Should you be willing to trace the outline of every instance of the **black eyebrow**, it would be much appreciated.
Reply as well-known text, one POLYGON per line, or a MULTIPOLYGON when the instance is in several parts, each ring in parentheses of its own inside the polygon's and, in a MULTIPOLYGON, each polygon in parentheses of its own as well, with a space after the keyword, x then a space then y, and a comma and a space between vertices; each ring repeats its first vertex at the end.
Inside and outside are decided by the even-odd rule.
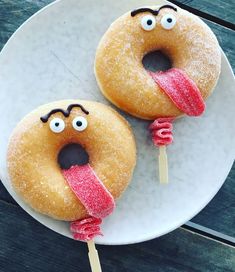
POLYGON ((138 14, 141 13, 145 12, 149 12, 154 15, 158 15, 158 10, 153 10, 149 8, 138 8, 140 9, 136 9, 131 12, 131 16, 133 17, 138 14))
POLYGON ((136 9, 131 12, 131 16, 133 17, 138 14, 141 13, 145 12, 149 12, 154 15, 157 16, 160 10, 164 8, 174 9, 172 10, 177 11, 177 8, 173 6, 169 5, 163 5, 165 6, 161 6, 158 10, 154 10, 150 8, 142 8, 136 9))
POLYGON ((88 115, 90 113, 80 104, 72 104, 68 106, 66 110, 64 110, 60 108, 54 109, 52 110, 47 114, 41 117, 40 116, 40 120, 44 123, 46 123, 50 117, 52 115, 58 112, 60 112, 66 117, 68 117, 73 108, 78 107, 86 114, 88 115))

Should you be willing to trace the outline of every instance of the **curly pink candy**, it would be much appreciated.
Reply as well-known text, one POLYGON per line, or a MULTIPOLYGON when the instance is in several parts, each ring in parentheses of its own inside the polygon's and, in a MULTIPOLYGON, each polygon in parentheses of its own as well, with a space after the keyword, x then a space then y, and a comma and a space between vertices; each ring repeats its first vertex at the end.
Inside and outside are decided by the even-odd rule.
POLYGON ((149 127, 150 130, 152 135, 152 138, 154 145, 159 146, 168 145, 172 143, 173 142, 173 138, 172 131, 173 127, 172 123, 174 120, 174 118, 172 117, 163 117, 155 120, 149 127))
POLYGON ((72 233, 75 240, 86 241, 86 242, 90 240, 91 240, 98 235, 101 235, 102 237, 102 233, 100 229, 100 224, 102 223, 102 219, 93 217, 89 217, 84 219, 75 221, 70 224, 70 229, 72 233))
POLYGON ((71 230, 75 240, 89 241, 98 235, 102 235, 99 224, 103 223, 101 219, 111 214, 115 207, 114 199, 110 192, 106 188, 102 182, 98 177, 90 165, 86 164, 87 165, 77 165, 73 166, 69 169, 62 171, 63 175, 69 186, 76 196, 79 199, 86 209, 90 217, 81 220, 75 221, 71 223, 71 230))

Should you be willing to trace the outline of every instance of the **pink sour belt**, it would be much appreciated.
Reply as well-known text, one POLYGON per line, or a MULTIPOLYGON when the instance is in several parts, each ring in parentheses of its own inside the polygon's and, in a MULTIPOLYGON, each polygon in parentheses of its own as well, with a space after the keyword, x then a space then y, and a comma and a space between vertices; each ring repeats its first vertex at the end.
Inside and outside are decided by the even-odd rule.
POLYGON ((183 70, 177 68, 173 68, 163 72, 149 72, 153 79, 157 84, 167 95, 178 108, 186 114, 190 116, 198 116, 202 114, 205 109, 205 104, 198 88, 194 82, 188 76, 183 70))
POLYGON ((67 170, 62 171, 64 177, 72 190, 77 197, 85 207, 90 217, 77 221, 71 223, 71 230, 74 234, 74 239, 84 240, 86 241, 93 238, 97 235, 100 235, 101 233, 99 226, 102 222, 101 218, 103 218, 111 214, 115 207, 115 203, 112 196, 97 176, 90 165, 86 164, 81 166, 76 165, 67 170))

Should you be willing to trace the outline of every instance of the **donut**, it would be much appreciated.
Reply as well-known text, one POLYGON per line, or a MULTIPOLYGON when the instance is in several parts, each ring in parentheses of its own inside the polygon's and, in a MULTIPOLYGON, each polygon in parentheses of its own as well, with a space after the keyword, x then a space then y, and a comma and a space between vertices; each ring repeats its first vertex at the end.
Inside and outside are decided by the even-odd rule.
POLYGON ((98 102, 78 100, 62 100, 43 105, 33 111, 23 118, 13 131, 8 145, 7 162, 9 177, 15 190, 23 198, 25 202, 38 212, 59 220, 70 221, 85 219, 82 223, 76 222, 70 227, 79 226, 83 228, 87 223, 100 224, 100 220, 110 214, 115 206, 115 200, 122 194, 130 182, 136 161, 136 149, 134 137, 127 121, 111 108, 98 102), (61 150, 71 144, 77 144, 87 153, 88 157, 87 161, 78 165, 71 165, 66 169, 61 169, 58 158, 61 150))
POLYGON ((126 13, 112 23, 102 38, 97 48, 95 60, 95 73, 98 84, 102 93, 115 105, 126 112, 142 119, 154 120, 158 118, 171 117, 177 117, 185 114, 191 116, 198 116, 202 114, 205 108, 204 100, 211 94, 217 82, 220 73, 221 61, 221 54, 219 45, 215 36, 208 26, 198 17, 182 9, 172 5, 166 5, 162 6, 144 7, 126 13), (151 72, 145 69, 142 62, 144 56, 150 52, 159 50, 170 58, 172 67, 166 71, 151 72))

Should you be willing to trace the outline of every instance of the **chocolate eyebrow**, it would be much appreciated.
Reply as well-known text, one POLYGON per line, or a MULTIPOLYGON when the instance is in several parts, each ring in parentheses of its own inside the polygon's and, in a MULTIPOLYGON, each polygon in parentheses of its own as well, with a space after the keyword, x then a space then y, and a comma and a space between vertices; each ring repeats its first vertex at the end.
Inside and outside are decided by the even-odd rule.
POLYGON ((50 117, 52 115, 58 112, 60 112, 66 117, 68 117, 70 114, 73 108, 77 107, 81 109, 84 113, 88 115, 90 113, 80 104, 72 104, 68 106, 66 110, 64 110, 60 108, 54 109, 52 110, 47 114, 41 117, 40 116, 40 120, 44 123, 46 123, 50 117))
POLYGON ((177 8, 173 6, 169 5, 164 5, 160 7, 158 11, 158 12, 162 9, 166 8, 173 9, 175 11, 177 11, 177 8))
POLYGON ((145 12, 149 12, 154 15, 158 15, 158 10, 153 10, 149 8, 138 8, 140 9, 136 9, 131 12, 131 16, 133 17, 138 14, 145 12))
POLYGON ((174 9, 172 10, 177 11, 177 8, 173 6, 169 5, 163 5, 165 6, 161 6, 158 10, 153 10, 149 8, 141 8, 134 10, 131 12, 131 16, 133 17, 138 14, 145 12, 149 12, 154 15, 157 16, 160 10, 165 8, 174 9))

